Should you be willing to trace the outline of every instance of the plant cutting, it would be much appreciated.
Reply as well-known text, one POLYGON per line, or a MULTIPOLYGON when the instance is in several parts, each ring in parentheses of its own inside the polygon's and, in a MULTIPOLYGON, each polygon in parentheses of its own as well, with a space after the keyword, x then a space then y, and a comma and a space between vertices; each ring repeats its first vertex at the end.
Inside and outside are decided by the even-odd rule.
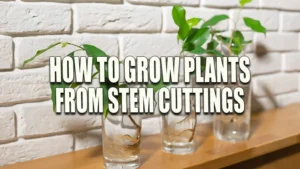
MULTIPOLYGON (((103 151, 103 155, 105 159, 105 164, 108 169, 115 166, 132 167, 139 167, 139 150, 141 139, 141 116, 137 115, 132 115, 129 111, 127 115, 122 115, 119 111, 119 115, 110 115, 108 109, 108 90, 113 87, 118 89, 123 88, 129 87, 127 84, 115 83, 110 82, 108 78, 109 73, 107 69, 107 64, 104 70, 105 78, 106 79, 104 83, 100 83, 99 87, 103 89, 103 110, 102 127, 103 151)), ((100 49, 95 46, 88 44, 79 45, 67 42, 58 42, 48 46, 47 48, 43 49, 37 51, 35 55, 24 62, 23 66, 32 62, 36 58, 42 54, 60 45, 63 48, 67 46, 75 46, 77 49, 69 53, 67 56, 73 58, 75 57, 76 52, 83 51, 86 53, 87 57, 92 57, 93 63, 94 68, 95 66, 95 72, 93 72, 92 78, 97 78, 100 71, 99 64, 97 64, 97 57, 110 57, 104 51, 100 49)), ((51 91, 51 98, 53 105, 53 110, 55 113, 56 103, 56 89, 59 88, 73 88, 73 89, 81 87, 84 84, 74 81, 67 83, 63 81, 60 83, 50 83, 51 91)), ((149 84, 148 87, 154 88, 155 92, 165 85, 162 83, 158 84, 149 84)), ((120 105, 122 104, 121 96, 118 96, 118 100, 120 105)))
MULTIPOLYGON (((246 40, 242 32, 237 29, 237 22, 241 19, 238 15, 236 20, 231 19, 228 15, 224 14, 220 15, 216 15, 207 20, 201 18, 195 17, 186 20, 186 11, 183 7, 179 6, 174 6, 172 11, 172 15, 174 22, 178 27, 178 31, 177 36, 178 40, 182 42, 182 47, 181 54, 188 53, 199 55, 203 55, 205 54, 213 56, 226 56, 226 52, 217 50, 219 46, 227 48, 228 54, 227 56, 239 56, 247 44, 252 43, 252 40, 246 40), (223 33, 225 31, 215 29, 215 26, 222 21, 226 20, 233 22, 234 27, 232 31, 230 36, 224 36, 223 33)), ((257 20, 253 19, 249 17, 242 17, 243 21, 245 25, 255 32, 266 34, 266 28, 257 20)), ((239 10, 241 11, 246 4, 252 2, 252 0, 240 0, 240 6, 239 10)), ((240 12, 237 13, 240 14, 240 12)))
MULTIPOLYGON (((239 0, 240 6, 236 21, 224 14, 220 15, 216 15, 207 20, 197 17, 186 19, 186 12, 184 8, 180 6, 174 6, 172 12, 173 19, 178 28, 177 38, 182 44, 182 48, 181 53, 183 57, 187 53, 194 54, 201 58, 202 69, 205 69, 205 57, 202 55, 220 57, 239 56, 242 52, 247 44, 253 43, 251 40, 246 40, 242 32, 237 28, 237 24, 241 18, 242 19, 245 25, 254 32, 266 34, 266 29, 259 21, 249 17, 239 17, 240 13, 244 6, 253 0, 239 0), (215 29, 215 26, 220 22, 227 20, 233 22, 234 27, 229 36, 224 36, 223 31, 215 29)), ((249 138, 250 128, 251 95, 250 84, 239 84, 222 84, 214 87, 224 88, 228 87, 232 89, 239 87, 243 88, 245 94, 243 100, 245 104, 245 112, 241 115, 235 115, 237 114, 229 115, 220 114, 214 116, 213 124, 214 126, 214 133, 217 138, 221 140, 230 141, 234 142, 243 140, 249 138)))

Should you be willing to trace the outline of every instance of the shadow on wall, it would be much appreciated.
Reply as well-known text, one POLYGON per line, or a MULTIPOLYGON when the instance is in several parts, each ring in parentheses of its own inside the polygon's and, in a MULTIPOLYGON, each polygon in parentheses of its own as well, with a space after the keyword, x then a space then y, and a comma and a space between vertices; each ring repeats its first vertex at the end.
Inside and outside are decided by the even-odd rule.
MULTIPOLYGON (((258 98, 252 91, 252 95, 251 106, 252 113, 256 113, 261 112, 266 110, 265 106, 263 106, 263 103, 259 102, 258 98)), ((264 59, 264 57, 266 57, 268 53, 268 50, 263 44, 257 43, 255 47, 255 54, 254 56, 258 59, 264 59)), ((279 107, 279 103, 278 105, 277 101, 271 91, 267 86, 262 86, 262 88, 266 95, 267 101, 268 99, 271 104, 271 107, 276 108, 278 108, 279 107)))

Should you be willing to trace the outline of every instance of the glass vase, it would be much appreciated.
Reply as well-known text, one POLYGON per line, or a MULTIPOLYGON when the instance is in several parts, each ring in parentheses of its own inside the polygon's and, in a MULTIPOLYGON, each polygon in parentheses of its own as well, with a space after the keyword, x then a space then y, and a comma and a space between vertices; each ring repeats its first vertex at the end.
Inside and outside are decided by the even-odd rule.
POLYGON ((141 131, 141 115, 112 115, 108 114, 107 118, 102 118, 102 125, 103 151, 103 155, 105 163, 105 167, 110 169, 111 168, 121 168, 119 169, 128 168, 138 168, 140 164, 140 153, 141 131))
MULTIPOLYGON (((171 112, 170 112, 166 115, 162 115, 162 138, 163 150, 168 153, 177 154, 188 154, 194 152, 196 147, 195 144, 195 134, 197 121, 196 116, 196 114, 194 110, 193 101, 191 101, 191 105, 187 105, 191 107, 191 112, 186 114, 185 109, 185 105, 182 105, 182 110, 180 114, 176 115, 171 112)), ((186 102, 182 99, 182 104, 186 102)))
POLYGON ((243 100, 245 105, 245 109, 244 113, 240 114, 235 113, 229 114, 225 114, 221 112, 220 114, 215 114, 213 120, 213 129, 215 137, 223 141, 237 142, 242 141, 248 139, 248 138, 250 134, 250 129, 251 107, 251 89, 250 84, 245 85, 239 84, 232 84, 224 85, 226 84, 218 86, 217 87, 223 88, 228 87, 232 89, 232 90, 238 87, 241 87, 244 91, 245 96, 244 94, 243 100))

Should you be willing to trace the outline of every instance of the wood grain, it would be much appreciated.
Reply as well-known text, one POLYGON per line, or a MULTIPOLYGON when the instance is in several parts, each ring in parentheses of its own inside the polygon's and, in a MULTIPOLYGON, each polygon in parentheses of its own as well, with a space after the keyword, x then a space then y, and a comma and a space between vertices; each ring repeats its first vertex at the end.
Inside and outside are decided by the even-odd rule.
MULTIPOLYGON (((300 104, 296 104, 284 108, 253 114, 251 123, 251 135, 249 140, 238 143, 223 142, 218 140, 213 136, 211 124, 203 124, 197 126, 196 137, 197 143, 199 143, 197 150, 192 155, 183 155, 185 156, 168 154, 163 152, 161 146, 161 139, 160 135, 149 136, 142 138, 141 153, 142 169, 165 169, 170 168, 174 169, 181 168, 191 168, 212 169, 221 168, 264 155, 268 153, 300 143, 300 104)), ((0 169, 97 169, 104 168, 101 147, 97 147, 84 150, 56 156, 46 158, 2 167, 0 169)))

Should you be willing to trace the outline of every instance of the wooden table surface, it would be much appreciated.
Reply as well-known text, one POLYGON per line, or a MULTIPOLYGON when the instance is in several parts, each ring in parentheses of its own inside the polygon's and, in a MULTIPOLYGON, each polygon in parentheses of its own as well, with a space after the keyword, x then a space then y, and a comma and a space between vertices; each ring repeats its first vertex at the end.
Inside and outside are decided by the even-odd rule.
MULTIPOLYGON (((300 143, 300 104, 296 104, 280 109, 272 110, 265 112, 253 114, 252 119, 250 140, 238 143, 232 143, 219 141, 213 136, 211 124, 202 124, 197 127, 196 139, 199 144, 197 150, 193 154, 184 156, 167 154, 162 151, 160 135, 148 136, 142 138, 141 153, 141 169, 165 169, 190 168, 213 169, 221 168, 269 153, 281 149, 300 143)), ((2 167, 0 169, 99 169, 104 168, 103 164, 102 151, 101 147, 97 147, 79 151, 60 155, 2 167)))

